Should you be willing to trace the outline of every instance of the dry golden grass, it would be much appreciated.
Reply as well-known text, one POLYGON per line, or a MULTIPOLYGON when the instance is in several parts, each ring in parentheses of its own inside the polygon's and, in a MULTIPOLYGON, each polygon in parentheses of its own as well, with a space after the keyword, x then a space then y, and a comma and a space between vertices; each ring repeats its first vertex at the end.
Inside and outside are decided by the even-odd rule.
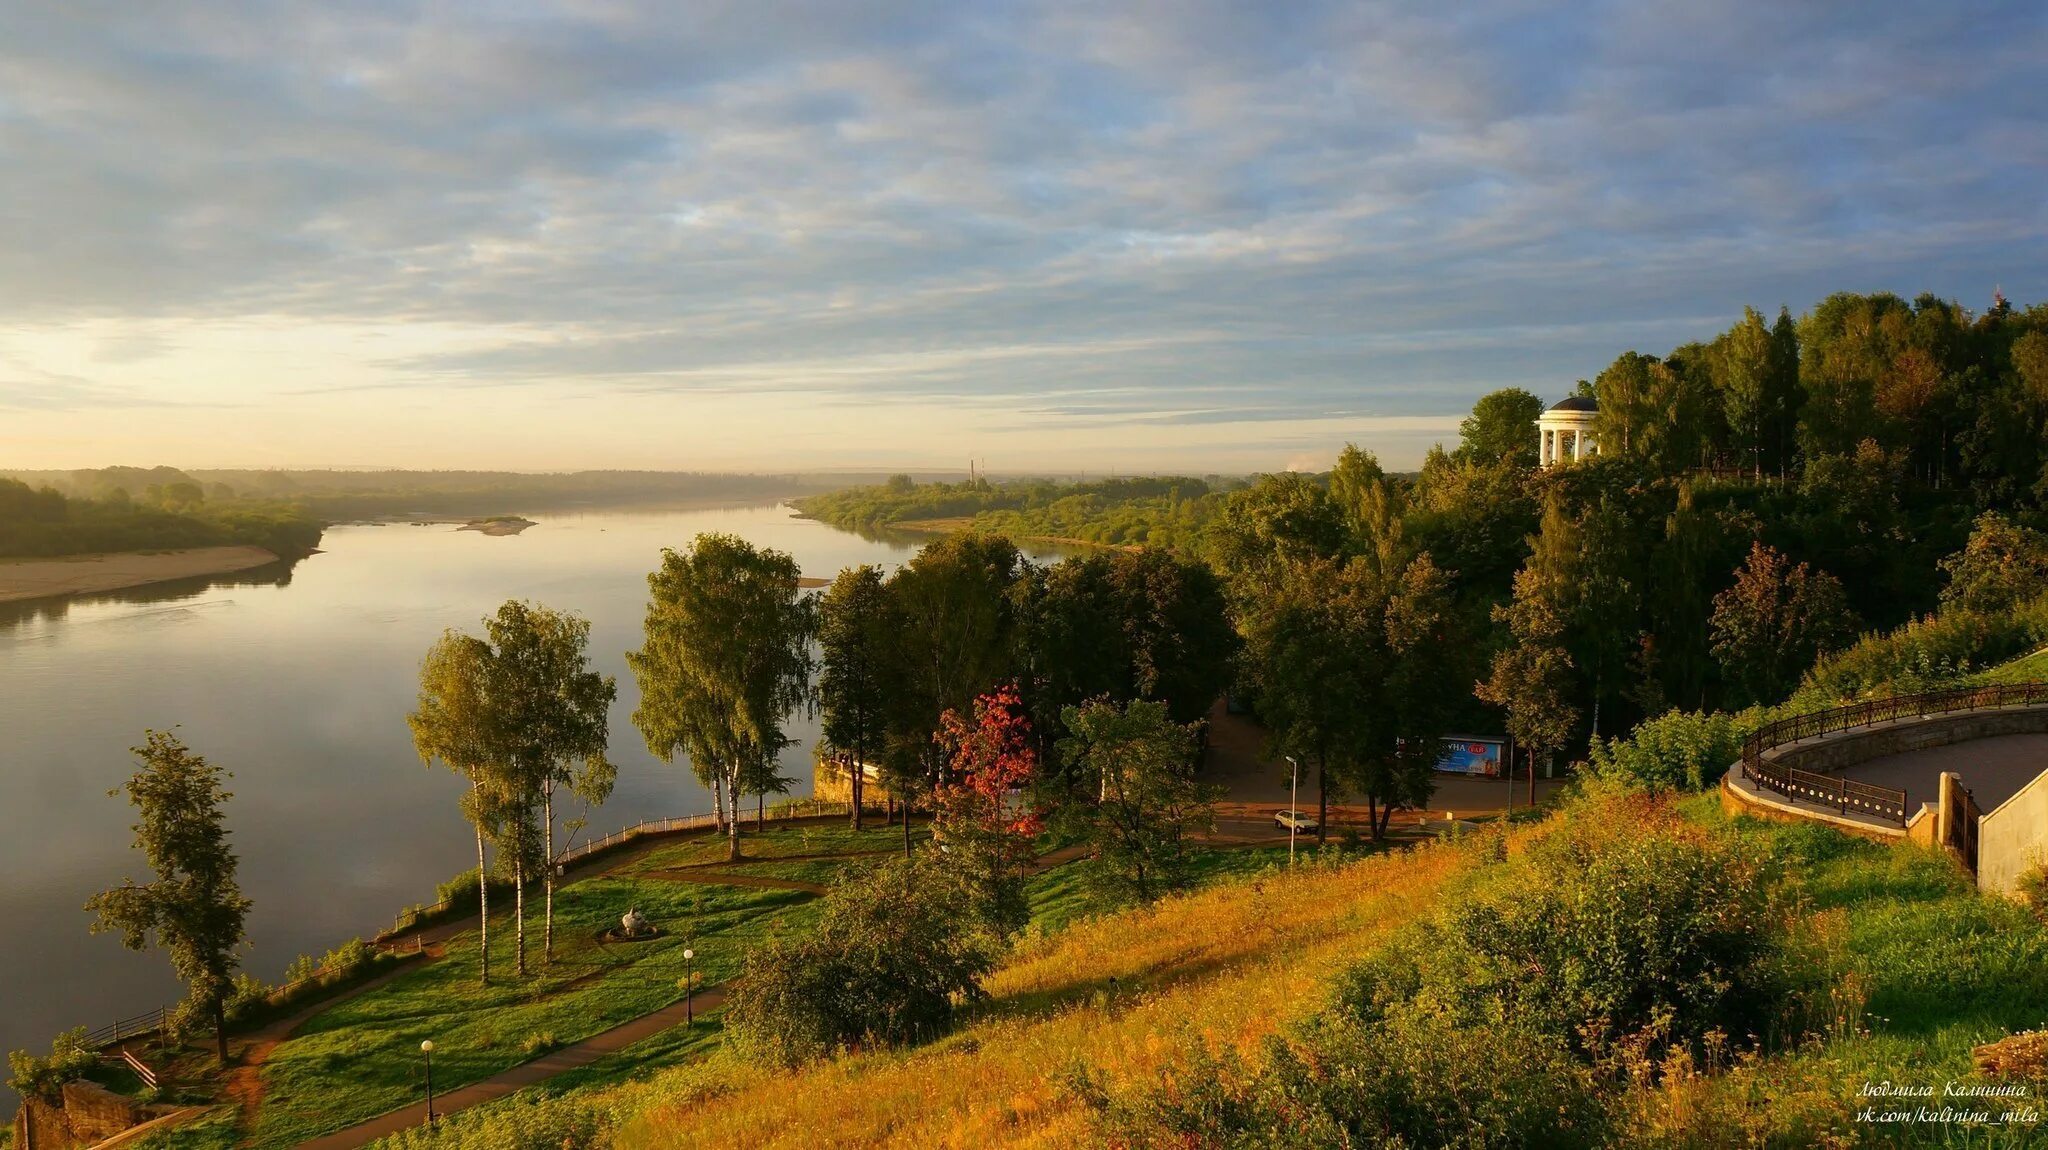
POLYGON ((1470 863, 1467 849, 1432 847, 1349 864, 1229 884, 1027 942, 990 983, 991 997, 971 1024, 942 1042, 909 1053, 853 1055, 795 1074, 765 1070, 722 1058, 679 1070, 650 1086, 639 1112, 621 1131, 619 1145, 653 1150, 688 1147, 1068 1147, 1088 1140, 1087 1115, 1060 1083, 1070 1069, 1083 1063, 1117 1085, 1169 1073, 1189 1031, 1254 1056, 1267 1035, 1317 1006, 1332 975, 1424 910, 1444 881, 1470 863))

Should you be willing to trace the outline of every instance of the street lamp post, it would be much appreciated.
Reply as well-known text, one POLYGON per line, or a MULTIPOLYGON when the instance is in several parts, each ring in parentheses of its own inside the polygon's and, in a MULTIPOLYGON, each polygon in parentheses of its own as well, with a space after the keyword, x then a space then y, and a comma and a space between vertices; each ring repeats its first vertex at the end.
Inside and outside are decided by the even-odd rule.
POLYGON ((431 1129, 436 1121, 433 1104, 433 1094, 431 1072, 431 1056, 434 1049, 434 1043, 430 1040, 423 1040, 420 1047, 425 1059, 425 1085, 427 1112, 427 1122, 431 1129))
POLYGON ((1291 774, 1289 834, 1289 855, 1290 869, 1295 865, 1295 847, 1298 823, 1298 788, 1299 766, 1296 757, 1289 754, 1286 758, 1291 766, 1291 774))
POLYGON ((683 953, 686 963, 686 1024, 693 1024, 694 1020, 693 993, 694 989, 694 970, 693 966, 694 950, 686 948, 683 953))

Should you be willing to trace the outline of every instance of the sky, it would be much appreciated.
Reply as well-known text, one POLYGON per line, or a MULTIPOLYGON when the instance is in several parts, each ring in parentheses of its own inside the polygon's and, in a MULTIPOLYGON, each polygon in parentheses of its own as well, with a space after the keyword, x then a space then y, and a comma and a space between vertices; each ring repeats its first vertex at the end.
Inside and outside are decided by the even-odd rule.
POLYGON ((1773 2, 1164 3, 378 2, 10 0, 0 23, 0 466, 363 466, 740 470, 881 466, 1201 473, 1324 467, 1346 441, 1410 467, 1488 390, 1519 385, 1555 400, 1628 348, 1658 354, 1726 327, 1745 305, 1800 312, 1833 290, 1933 292, 1981 310, 1997 286, 2023 305, 2048 296, 2048 5, 1773 2))

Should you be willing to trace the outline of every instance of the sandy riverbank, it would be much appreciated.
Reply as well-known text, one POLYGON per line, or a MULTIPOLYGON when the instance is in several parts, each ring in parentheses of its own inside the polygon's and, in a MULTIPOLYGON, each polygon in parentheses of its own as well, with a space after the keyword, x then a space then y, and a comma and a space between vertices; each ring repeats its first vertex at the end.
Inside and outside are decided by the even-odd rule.
POLYGON ((276 562, 279 557, 264 548, 242 545, 143 553, 125 553, 71 556, 52 559, 0 560, 0 602, 109 591, 171 580, 240 571, 276 562))

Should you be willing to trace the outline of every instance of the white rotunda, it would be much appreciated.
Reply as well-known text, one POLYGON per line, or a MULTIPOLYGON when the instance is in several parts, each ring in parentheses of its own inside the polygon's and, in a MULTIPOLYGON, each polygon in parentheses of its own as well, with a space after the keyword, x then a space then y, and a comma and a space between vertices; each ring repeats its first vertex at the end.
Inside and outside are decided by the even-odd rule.
POLYGON ((1590 398, 1575 396, 1560 401, 1542 414, 1536 422, 1539 433, 1539 465, 1546 468, 1562 462, 1573 461, 1599 454, 1595 425, 1598 415, 1597 402, 1590 398))

